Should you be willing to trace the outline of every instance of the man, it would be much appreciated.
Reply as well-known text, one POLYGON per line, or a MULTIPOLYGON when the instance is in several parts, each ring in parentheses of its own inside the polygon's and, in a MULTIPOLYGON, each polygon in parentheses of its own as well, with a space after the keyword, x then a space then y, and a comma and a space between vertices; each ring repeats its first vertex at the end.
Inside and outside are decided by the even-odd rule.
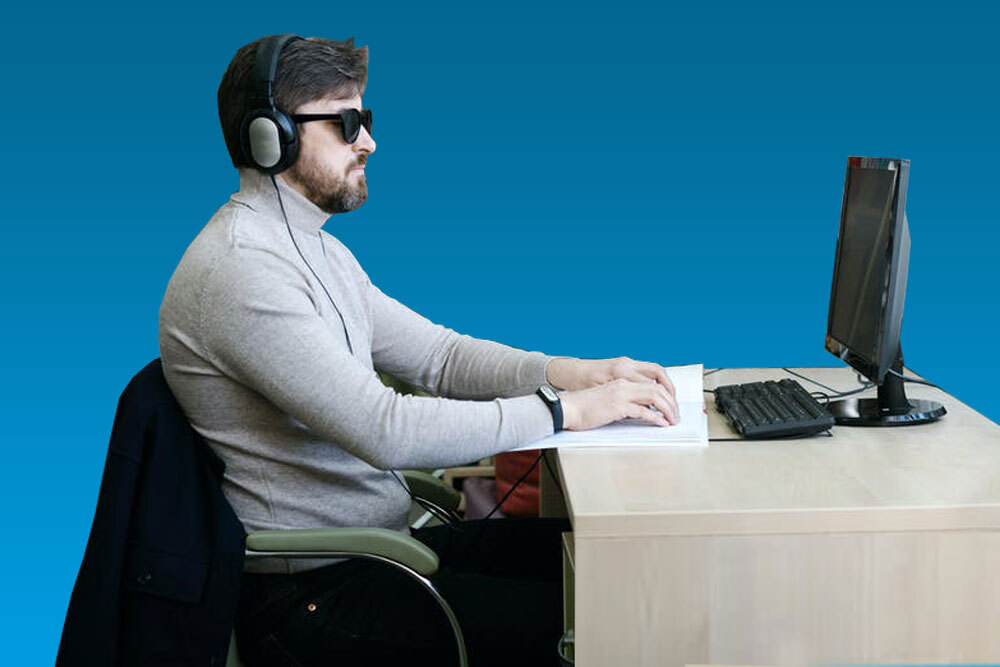
MULTIPOLYGON (((678 419, 672 386, 661 366, 626 359, 588 360, 555 358, 461 335, 426 320, 377 289, 345 246, 321 229, 330 215, 354 210, 367 199, 366 166, 376 147, 362 99, 367 77, 367 50, 346 42, 295 39, 252 43, 238 50, 218 87, 219 114, 226 142, 241 185, 192 242, 169 283, 160 312, 160 345, 165 377, 192 424, 227 464, 223 490, 247 531, 332 526, 375 526, 405 531, 410 496, 394 469, 456 465, 489 456, 552 434, 562 413, 562 428, 586 430, 629 416, 663 426, 678 419), (256 129, 253 111, 266 98, 293 130, 256 129), (434 397, 402 396, 379 381, 379 370, 432 393, 434 397), (543 384, 562 391, 558 401, 547 401, 537 392, 543 384), (263 75, 269 57, 275 67, 263 75)), ((452 660, 446 625, 428 598, 384 568, 367 562, 299 563, 277 560, 248 562, 235 632, 248 664, 379 664, 403 658, 412 662, 452 660)), ((441 569, 434 580, 459 616, 473 664, 551 663, 560 623, 558 532, 567 526, 554 521, 498 522, 458 532, 441 527, 413 532, 441 555, 441 569)))

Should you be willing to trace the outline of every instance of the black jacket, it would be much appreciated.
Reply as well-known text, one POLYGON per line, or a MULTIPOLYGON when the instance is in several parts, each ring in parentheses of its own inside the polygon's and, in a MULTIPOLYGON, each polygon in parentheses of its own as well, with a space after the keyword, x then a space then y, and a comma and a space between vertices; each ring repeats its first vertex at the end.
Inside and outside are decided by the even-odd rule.
POLYGON ((56 667, 131 665, 224 665, 237 603, 243 565, 245 532, 219 488, 225 465, 191 428, 168 387, 158 358, 137 374, 120 397, 91 533, 67 612, 56 667))

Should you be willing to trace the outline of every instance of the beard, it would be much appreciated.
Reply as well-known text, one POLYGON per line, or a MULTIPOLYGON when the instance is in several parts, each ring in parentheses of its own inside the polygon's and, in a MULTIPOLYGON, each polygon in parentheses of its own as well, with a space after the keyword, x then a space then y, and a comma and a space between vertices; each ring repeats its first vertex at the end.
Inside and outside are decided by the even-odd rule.
POLYGON ((368 194, 366 180, 363 172, 356 184, 349 183, 350 175, 345 178, 341 178, 320 168, 315 163, 299 160, 288 170, 290 175, 303 186, 307 198, 323 211, 330 214, 349 212, 359 207, 366 199, 368 194))

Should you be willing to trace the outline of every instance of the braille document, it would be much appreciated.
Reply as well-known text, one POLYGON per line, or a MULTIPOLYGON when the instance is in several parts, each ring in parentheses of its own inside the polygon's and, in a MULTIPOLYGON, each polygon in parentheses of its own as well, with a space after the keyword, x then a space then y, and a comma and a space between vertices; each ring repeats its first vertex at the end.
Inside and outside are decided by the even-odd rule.
POLYGON ((675 425, 663 427, 632 418, 620 420, 596 429, 577 431, 564 430, 549 437, 517 448, 512 451, 569 447, 664 446, 708 446, 708 424, 704 399, 703 364, 666 367, 667 373, 674 385, 681 420, 675 425))

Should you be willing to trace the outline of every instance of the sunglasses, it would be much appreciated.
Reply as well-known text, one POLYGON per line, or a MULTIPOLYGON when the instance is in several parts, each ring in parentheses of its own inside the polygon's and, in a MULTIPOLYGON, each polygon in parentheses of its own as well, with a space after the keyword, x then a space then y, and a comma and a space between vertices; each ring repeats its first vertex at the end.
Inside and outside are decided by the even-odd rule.
POLYGON ((352 145, 357 139, 362 125, 370 135, 372 128, 372 111, 368 109, 345 109, 339 113, 333 114, 295 114, 291 115, 292 120, 298 123, 317 121, 332 121, 340 124, 344 141, 352 145))

